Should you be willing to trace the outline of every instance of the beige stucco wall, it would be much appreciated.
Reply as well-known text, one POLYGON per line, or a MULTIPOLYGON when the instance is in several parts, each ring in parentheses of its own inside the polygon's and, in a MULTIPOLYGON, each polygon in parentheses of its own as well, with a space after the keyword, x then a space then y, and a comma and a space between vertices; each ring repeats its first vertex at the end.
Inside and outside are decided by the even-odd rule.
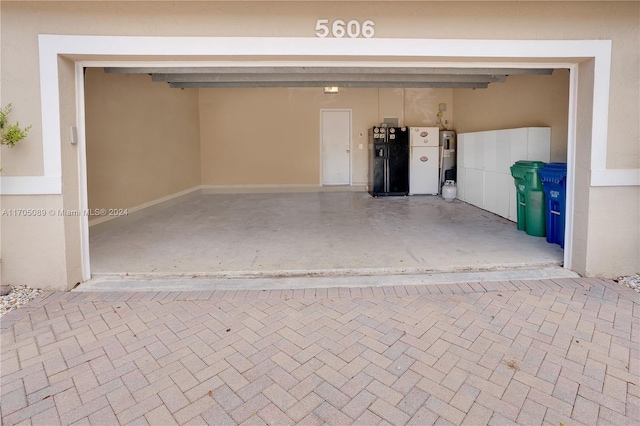
POLYGON ((586 262, 588 270, 594 275, 601 277, 612 277, 611 271, 622 271, 626 274, 640 273, 640 250, 639 246, 640 232, 640 187, 635 187, 619 187, 607 188, 599 187, 591 189, 589 199, 590 211, 589 218, 589 242, 597 246, 597 250, 591 248, 586 254, 586 262))
POLYGON ((193 89, 181 90, 171 89, 165 83, 153 83, 148 75, 109 74, 98 68, 88 68, 85 77, 86 143, 87 154, 88 200, 90 209, 125 209, 135 207, 200 185, 200 133, 198 107, 198 90, 193 89))
POLYGON ((594 213, 590 211, 590 196, 592 188, 588 184, 590 177, 591 151, 592 127, 593 115, 592 111, 593 99, 593 88, 594 60, 588 60, 581 64, 578 71, 578 91, 582 94, 576 108, 576 129, 577 133, 575 175, 575 205, 574 210, 573 261, 572 266, 578 271, 588 271, 590 266, 588 262, 589 242, 593 234, 590 228, 589 216, 594 213))
MULTIPOLYGON (((82 224, 80 216, 68 215, 64 214, 62 219, 64 230, 64 253, 66 266, 65 271, 65 283, 68 290, 82 281, 81 244, 81 228, 82 224)), ((58 58, 60 100, 60 122, 66 124, 75 123, 76 109, 75 65, 72 61, 62 58, 58 58)), ((70 143, 70 125, 62 125, 60 131, 62 162, 62 178, 63 188, 71 188, 75 189, 79 187, 79 175, 77 171, 78 157, 77 146, 70 143)), ((80 207, 80 192, 76 190, 65 190, 62 197, 62 206, 65 211, 78 211, 80 207)))
MULTIPOLYGON (((202 184, 207 185, 319 185, 319 121, 321 108, 353 109, 354 131, 366 132, 365 124, 375 122, 375 91, 357 89, 349 90, 345 89, 336 95, 325 95, 322 88, 251 88, 247 89, 201 89, 200 102, 202 149, 202 184)), ((359 164, 366 151, 362 153, 353 150, 355 164, 359 164)))
POLYGON ((531 76, 513 75, 508 77, 506 83, 489 85, 487 89, 479 90, 457 89, 453 90, 453 98, 456 109, 456 130, 461 133, 510 128, 529 127, 551 127, 551 162, 566 162, 567 158, 569 87, 569 71, 562 69, 557 69, 550 75, 531 76))
MULTIPOLYGON (((315 21, 318 17, 372 19, 376 22, 376 37, 496 39, 610 39, 614 41, 610 111, 608 168, 634 168, 640 164, 640 126, 638 122, 640 82, 640 2, 528 2, 524 1, 474 2, 372 2, 364 9, 361 2, 185 2, 22 2, 2 1, 2 36, 3 98, 16 103, 16 118, 34 124, 32 139, 37 140, 39 131, 39 86, 31 82, 38 82, 37 34, 152 35, 193 36, 289 36, 314 37, 315 21)), ((2 152, 15 168, 15 174, 35 174, 42 169, 42 159, 36 143, 19 152, 2 152)))
POLYGON ((322 88, 236 88, 232 89, 200 89, 201 167, 203 185, 320 185, 320 109, 350 109, 352 113, 352 184, 357 185, 367 184, 368 162, 368 129, 388 117, 398 117, 400 125, 426 126, 435 124, 439 103, 447 103, 448 107, 443 119, 451 120, 453 110, 451 89, 407 89, 341 88, 338 94, 324 94, 322 88))
MULTIPOLYGON (((47 215, 38 217, 20 216, 2 216, 2 283, 9 285, 27 285, 53 289, 64 290, 68 289, 68 279, 64 245, 65 241, 64 220, 62 216, 47 215)), ((2 195, 2 209, 28 209, 49 211, 63 209, 62 196, 8 196, 2 195)))
MULTIPOLYGON (((605 39, 613 42, 607 142, 607 168, 640 168, 640 96, 640 2, 441 2, 375 2, 363 7, 363 3, 283 2, 175 2, 17 2, 3 1, 0 27, 1 103, 14 103, 14 119, 34 126, 26 142, 14 150, 2 149, 3 176, 40 175, 43 171, 41 143, 42 139, 37 42, 37 34, 216 36, 285 36, 314 37, 314 25, 317 18, 372 19, 376 22, 376 37, 479 39, 605 39)), ((574 247, 575 269, 585 274, 612 276, 619 273, 632 273, 640 269, 637 255, 640 244, 637 232, 629 232, 637 223, 637 188, 589 188, 588 152, 578 152, 576 206, 581 218, 576 221, 576 233, 582 238, 580 247, 574 247), (629 213, 616 215, 617 228, 611 225, 611 201, 616 201, 616 210, 629 213), (625 247, 630 255, 621 257, 610 250, 615 243, 625 247)), ((66 288, 78 279, 77 268, 65 258, 78 255, 61 248, 78 240, 77 222, 49 217, 41 219, 2 217, 2 280, 52 288, 66 288)), ((2 208, 59 207, 75 202, 66 195, 51 196, 2 196, 2 208)), ((63 153, 65 192, 73 182, 74 167, 72 147, 66 146, 63 153)), ((65 104, 62 108, 63 115, 72 108, 65 104)), ((579 139, 586 131, 578 129, 579 139)), ((68 128, 69 122, 63 122, 62 129, 68 128)), ((64 96, 63 102, 72 102, 64 96)))

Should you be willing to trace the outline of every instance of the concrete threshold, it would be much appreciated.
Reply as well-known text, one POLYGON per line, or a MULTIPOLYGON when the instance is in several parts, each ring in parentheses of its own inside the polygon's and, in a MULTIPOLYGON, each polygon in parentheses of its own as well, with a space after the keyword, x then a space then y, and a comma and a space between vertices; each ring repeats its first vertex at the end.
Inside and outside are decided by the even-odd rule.
POLYGON ((500 266, 455 271, 382 268, 324 270, 306 271, 255 271, 229 272, 213 274, 181 274, 177 275, 159 274, 97 274, 90 280, 76 287, 73 291, 193 291, 290 289, 352 287, 377 287, 395 285, 423 285, 452 284, 466 282, 477 282, 550 279, 559 278, 579 278, 579 274, 555 265, 546 265, 537 267, 512 265, 508 267, 500 266))

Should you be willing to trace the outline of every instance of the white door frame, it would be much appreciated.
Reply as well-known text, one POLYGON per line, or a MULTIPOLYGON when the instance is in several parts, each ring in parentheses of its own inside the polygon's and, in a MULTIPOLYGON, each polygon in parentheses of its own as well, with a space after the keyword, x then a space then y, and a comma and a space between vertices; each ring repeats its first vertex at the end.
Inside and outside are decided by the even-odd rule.
POLYGON ((330 186, 324 184, 323 167, 323 122, 323 112, 349 112, 349 169, 348 174, 349 178, 348 185, 352 186, 353 166, 352 161, 353 163, 352 128, 352 109, 320 109, 320 167, 319 171, 320 183, 323 186, 330 186))
MULTIPOLYGON (((574 201, 578 74, 579 63, 593 58, 593 83, 592 100, 590 186, 640 186, 639 169, 607 169, 606 164, 611 51, 611 40, 456 40, 434 39, 325 39, 301 37, 167 37, 46 35, 39 34, 39 50, 40 80, 44 174, 39 176, 0 177, 1 194, 62 194, 61 131, 58 56, 71 55, 76 58, 76 94, 79 155, 80 209, 87 209, 84 117, 84 76, 80 70, 84 67, 106 67, 147 66, 151 67, 210 66, 370 66, 387 67, 408 66, 470 68, 570 68, 570 81, 567 160, 568 164, 566 245, 564 252, 565 268, 571 268, 574 201), (273 57, 274 62, 242 60, 254 56, 273 57), (322 61, 326 57, 341 58, 346 60, 322 61), (274 60, 282 57, 292 59, 285 62, 274 60), (368 60, 384 56, 385 61, 368 60), (130 58, 122 60, 109 60, 113 57, 130 58), (175 61, 176 57, 193 59, 175 61), (204 58, 220 58, 216 62, 204 58), (430 58, 440 58, 438 63, 430 58)), ((81 246, 83 280, 90 279, 88 220, 82 217, 81 246)))

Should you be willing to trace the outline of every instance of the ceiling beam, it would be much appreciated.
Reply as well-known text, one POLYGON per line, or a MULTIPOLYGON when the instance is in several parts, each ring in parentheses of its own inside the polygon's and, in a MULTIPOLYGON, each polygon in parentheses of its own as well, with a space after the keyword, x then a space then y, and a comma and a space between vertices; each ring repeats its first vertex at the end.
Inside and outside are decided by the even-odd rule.
POLYGON ((322 87, 327 86, 350 87, 359 87, 363 88, 368 87, 405 88, 468 88, 472 89, 488 87, 488 83, 442 82, 409 82, 387 81, 319 81, 315 82, 305 81, 291 82, 279 81, 275 82, 265 81, 227 82, 169 82, 170 88, 221 88, 244 87, 322 87))
POLYGON ((323 66, 311 67, 289 66, 247 67, 222 67, 104 67, 105 72, 109 73, 134 74, 262 74, 322 74, 331 73, 354 74, 419 74, 468 75, 548 75, 552 74, 553 69, 541 68, 464 68, 442 67, 375 67, 367 66, 361 67, 353 66, 345 67, 339 66, 331 67, 323 66))
POLYGON ((369 81, 407 83, 482 83, 503 82, 507 80, 505 75, 447 75, 441 74, 431 75, 383 74, 353 74, 337 73, 315 74, 311 75, 274 73, 275 74, 260 74, 256 75, 248 74, 152 74, 152 80, 158 82, 181 83, 185 82, 204 83, 208 82, 215 83, 274 82, 284 82, 288 83, 299 82, 321 82, 325 84, 333 82, 365 82, 369 81))
POLYGON ((237 66, 201 67, 105 67, 105 73, 150 74, 154 82, 168 82, 170 87, 183 88, 242 87, 320 87, 324 86, 357 87, 424 88, 486 88, 489 83, 505 82, 508 75, 551 75, 554 69, 538 68, 486 68, 420 67, 413 66, 407 67, 343 66, 273 66, 241 67, 237 66))

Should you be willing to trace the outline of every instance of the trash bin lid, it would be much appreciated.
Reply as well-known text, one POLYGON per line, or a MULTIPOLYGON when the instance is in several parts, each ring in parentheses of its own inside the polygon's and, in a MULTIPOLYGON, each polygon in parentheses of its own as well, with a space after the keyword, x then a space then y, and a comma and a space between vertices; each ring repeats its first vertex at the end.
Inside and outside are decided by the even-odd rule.
POLYGON ((567 163, 549 163, 539 170, 540 178, 543 183, 552 183, 559 184, 566 179, 567 175, 567 163))
POLYGON ((532 174, 536 176, 535 180, 537 180, 538 172, 546 163, 539 161, 528 161, 522 160, 516 162, 512 165, 510 169, 511 173, 514 178, 525 179, 532 179, 532 174))
POLYGON ((545 164, 544 169, 548 169, 560 171, 565 171, 566 173, 567 167, 567 163, 553 162, 554 163, 549 163, 545 164))
POLYGON ((546 165, 544 164, 546 163, 539 161, 530 161, 522 160, 514 163, 513 167, 525 168, 530 169, 535 169, 532 171, 534 171, 541 168, 546 165))

